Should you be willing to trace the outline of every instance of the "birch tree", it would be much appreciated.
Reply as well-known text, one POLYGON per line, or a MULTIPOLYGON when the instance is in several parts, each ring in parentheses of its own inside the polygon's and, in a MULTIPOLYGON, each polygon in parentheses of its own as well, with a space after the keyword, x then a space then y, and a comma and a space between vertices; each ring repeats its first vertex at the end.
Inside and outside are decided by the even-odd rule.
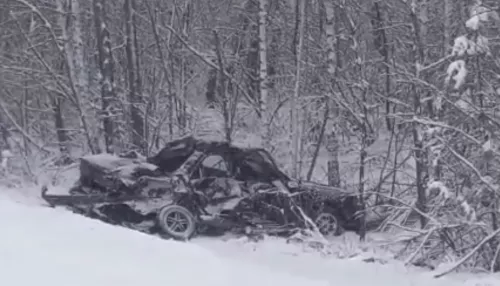
MULTIPOLYGON (((337 72, 336 43, 337 45, 335 30, 335 23, 339 20, 335 19, 335 11, 336 7, 333 1, 325 0, 324 4, 326 15, 326 22, 325 29, 327 45, 327 53, 328 57, 327 61, 328 65, 328 72, 333 82, 337 76, 337 72)), ((328 176, 328 184, 335 187, 340 187, 340 175, 339 152, 339 143, 336 130, 336 124, 331 123, 327 125, 326 148, 328 152, 327 172, 328 176)), ((326 102, 328 106, 330 103, 326 102)))
POLYGON ((267 51, 267 9, 268 4, 267 0, 259 0, 259 61, 260 65, 259 72, 259 89, 260 93, 259 100, 259 111, 261 124, 260 129, 260 134, 263 146, 267 147, 269 143, 269 130, 267 112, 268 90, 268 77, 267 70, 268 72, 267 51))
POLYGON ((299 135, 300 134, 299 129, 298 119, 299 115, 298 108, 300 91, 301 73, 301 66, 304 35, 305 18, 305 14, 306 0, 296 0, 297 9, 298 13, 297 17, 297 21, 299 21, 297 34, 298 39, 297 43, 296 52, 296 65, 295 80, 294 93, 292 99, 291 110, 291 114, 292 120, 290 133, 291 135, 292 149, 291 147, 292 159, 292 175, 295 179, 299 176, 298 171, 299 140, 300 140, 299 135))
MULTIPOLYGON (((91 120, 92 116, 87 116, 93 113, 90 103, 91 97, 89 90, 88 70, 86 66, 85 54, 83 42, 82 25, 82 13, 79 1, 73 0, 57 0, 57 6, 60 13, 59 20, 59 25, 62 30, 62 36, 64 44, 64 49, 63 54, 65 57, 68 70, 68 75, 74 103, 75 103, 85 135, 87 138, 88 146, 93 153, 98 152, 98 147, 92 138, 94 137, 94 128, 97 124, 91 120)), ((61 99, 57 98, 53 100, 55 114, 62 112, 61 107, 61 99)), ((62 124, 62 118, 56 118, 57 126, 62 124)))

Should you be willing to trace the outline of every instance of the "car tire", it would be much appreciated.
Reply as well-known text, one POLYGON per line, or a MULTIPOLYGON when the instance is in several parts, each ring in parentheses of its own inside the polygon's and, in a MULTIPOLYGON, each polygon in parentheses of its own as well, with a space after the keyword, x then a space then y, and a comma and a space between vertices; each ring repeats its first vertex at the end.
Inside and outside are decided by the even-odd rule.
POLYGON ((158 213, 157 218, 157 224, 164 234, 177 240, 188 240, 193 237, 196 231, 197 227, 196 219, 192 213, 186 208, 182 206, 178 205, 168 205, 161 208, 158 213))
POLYGON ((314 220, 314 222, 322 235, 328 237, 338 236, 345 232, 340 222, 342 221, 339 218, 331 208, 326 207, 320 212, 318 214, 314 220))

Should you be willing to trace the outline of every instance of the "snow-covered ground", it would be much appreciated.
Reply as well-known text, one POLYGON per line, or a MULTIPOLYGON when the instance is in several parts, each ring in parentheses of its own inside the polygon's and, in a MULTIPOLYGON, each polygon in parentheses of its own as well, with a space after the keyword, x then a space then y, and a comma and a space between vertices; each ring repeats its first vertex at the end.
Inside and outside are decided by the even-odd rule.
POLYGON ((257 285, 312 286, 321 285, 352 286, 361 285, 379 286, 455 286, 462 285, 489 286, 500 285, 500 276, 453 275, 438 279, 432 278, 432 273, 408 269, 395 262, 389 262, 385 264, 363 262, 361 254, 350 258, 340 259, 322 255, 314 251, 306 251, 299 244, 288 244, 283 240, 270 238, 260 242, 251 242, 245 239, 230 239, 198 238, 188 243, 168 241, 123 228, 109 225, 70 213, 62 209, 52 209, 38 205, 36 200, 19 189, 19 193, 0 192, 0 223, 2 230, 0 237, 0 285, 31 286, 35 285, 66 286, 154 285, 195 286, 203 285, 212 286, 257 285))
POLYGON ((30 206, 8 200, 0 200, 0 225, 4 226, 0 240, 0 285, 25 286, 41 285, 60 286, 70 286, 155 285, 191 286, 208 285, 226 286, 243 285, 308 285, 313 286, 328 285, 327 283, 284 273, 275 273, 272 269, 239 259, 227 258, 219 255, 216 251, 194 244, 162 240, 148 235, 118 227, 114 227, 106 224, 69 213, 61 209, 52 209, 35 206, 30 206))

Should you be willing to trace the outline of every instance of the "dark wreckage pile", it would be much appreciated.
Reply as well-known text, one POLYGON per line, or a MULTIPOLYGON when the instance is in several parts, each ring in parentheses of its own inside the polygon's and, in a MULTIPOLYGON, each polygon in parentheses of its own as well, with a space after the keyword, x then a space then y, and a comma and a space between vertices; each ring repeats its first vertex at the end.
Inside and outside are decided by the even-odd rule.
POLYGON ((152 234, 184 240, 197 235, 218 235, 229 231, 249 235, 262 234, 287 236, 304 229, 318 229, 324 236, 338 235, 345 230, 358 231, 359 224, 356 218, 357 200, 355 196, 324 185, 292 180, 279 169, 270 154, 263 149, 239 148, 224 142, 209 142, 190 137, 169 142, 156 156, 145 158, 132 151, 118 156, 107 154, 90 155, 80 159, 80 178, 70 190, 68 195, 48 194, 47 186, 42 189, 42 198, 51 206, 64 206, 74 212, 112 224, 124 226, 152 234))

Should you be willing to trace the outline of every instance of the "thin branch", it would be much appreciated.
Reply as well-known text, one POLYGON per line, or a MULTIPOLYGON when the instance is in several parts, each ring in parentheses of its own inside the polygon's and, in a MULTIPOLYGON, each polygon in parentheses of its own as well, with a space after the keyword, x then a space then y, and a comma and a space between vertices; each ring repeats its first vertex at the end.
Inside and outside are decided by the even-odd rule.
MULTIPOLYGON (((29 141, 36 147, 40 150, 49 153, 53 152, 38 144, 35 139, 34 139, 18 124, 6 106, 5 102, 4 102, 2 97, 0 97, 0 107, 4 113, 18 131, 29 141)), ((3 92, 7 94, 10 92, 3 87, 1 87, 3 92)))
POLYGON ((467 166, 470 170, 474 172, 481 182, 486 185, 489 189, 498 194, 500 194, 499 190, 498 190, 482 176, 481 172, 469 161, 461 155, 457 153, 454 149, 447 145, 445 140, 439 137, 437 137, 438 139, 442 141, 447 149, 458 159, 467 166))
POLYGON ((434 275, 435 278, 439 278, 447 274, 452 272, 469 259, 482 247, 500 233, 500 229, 497 229, 497 230, 493 232, 487 236, 479 243, 478 243, 476 247, 466 255, 454 264, 447 269, 438 274, 434 275))
MULTIPOLYGON (((208 59, 199 51, 191 45, 180 35, 176 32, 174 28, 166 24, 162 26, 157 25, 158 28, 169 31, 190 51, 197 57, 203 61, 206 64, 218 71, 222 71, 227 78, 230 79, 241 92, 249 103, 256 108, 259 107, 255 101, 248 93, 242 85, 232 76, 226 71, 221 69, 219 66, 208 59)), ((146 21, 150 21, 145 17, 138 13, 134 13, 139 17, 146 21)))

